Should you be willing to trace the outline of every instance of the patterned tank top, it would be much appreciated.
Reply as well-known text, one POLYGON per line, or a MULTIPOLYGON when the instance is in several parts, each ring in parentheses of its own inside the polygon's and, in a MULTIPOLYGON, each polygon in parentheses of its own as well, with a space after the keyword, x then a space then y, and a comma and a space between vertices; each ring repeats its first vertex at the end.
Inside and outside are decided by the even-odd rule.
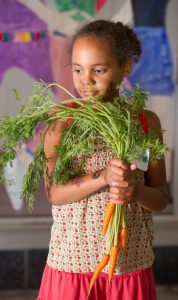
MULTIPOLYGON (((61 271, 78 273, 85 272, 93 272, 106 249, 106 241, 108 237, 103 238, 102 233, 102 229, 105 211, 109 197, 109 187, 105 187, 83 199, 70 204, 57 206, 52 206, 53 223, 51 231, 51 236, 47 264, 54 269, 61 271)), ((118 256, 117 264, 115 272, 116 275, 122 274, 133 271, 150 267, 152 265, 154 256, 152 250, 153 228, 151 211, 145 209, 137 203, 133 203, 127 211, 127 218, 128 236, 126 253, 122 256, 118 256)), ((109 161, 112 157, 112 152, 107 147, 98 149, 97 142, 92 154, 86 156, 86 162, 83 170, 83 174, 89 174, 94 172, 99 169, 101 170, 107 166, 109 161)), ((143 181, 143 173, 137 171, 137 179, 143 181)), ((108 274, 108 265, 102 270, 108 274)), ((75 162, 76 165, 81 158, 79 156, 75 162)))

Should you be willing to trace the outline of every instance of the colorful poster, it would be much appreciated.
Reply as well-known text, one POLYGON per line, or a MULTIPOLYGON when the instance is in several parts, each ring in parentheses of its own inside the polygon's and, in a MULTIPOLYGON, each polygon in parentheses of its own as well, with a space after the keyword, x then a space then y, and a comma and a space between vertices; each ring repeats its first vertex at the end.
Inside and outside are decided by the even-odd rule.
POLYGON ((46 24, 42 21, 31 11, 17 1, 15 0, 0 0, 0 57, 4 57, 1 61, 0 68, 0 82, 1 82, 6 71, 13 67, 19 68, 25 71, 36 80, 40 80, 41 79, 47 82, 52 82, 52 76, 50 60, 49 55, 49 40, 47 28, 46 24))
POLYGON ((101 10, 108 0, 97 0, 96 7, 96 12, 99 12, 101 10))
MULTIPOLYGON (((27 73, 37 81, 42 79, 46 82, 51 82, 53 79, 52 75, 49 51, 49 38, 48 29, 46 23, 36 16, 36 14, 30 10, 24 5, 15 0, 0 0, 0 55, 1 59, 0 68, 0 83, 1 83, 7 71, 15 67, 21 69, 27 73)), ((6 192, 10 201, 12 208, 17 211, 21 210, 23 207, 23 201, 20 197, 20 193, 23 175, 25 173, 29 163, 33 157, 33 151, 32 142, 34 145, 34 141, 31 141, 28 145, 24 145, 24 147, 20 153, 18 153, 11 166, 7 164, 6 173, 9 178, 15 180, 15 185, 6 185, 6 192)), ((36 145, 37 141, 35 141, 36 145)))
POLYGON ((76 13, 71 17, 77 21, 85 20, 86 19, 86 15, 87 13, 88 17, 93 16, 100 11, 107 1, 108 0, 84 0, 86 1, 80 0, 54 0, 58 9, 59 12, 63 12, 72 10, 76 9, 76 13))
POLYGON ((82 0, 55 0, 55 2, 59 11, 62 12, 70 10, 76 9, 80 11, 84 11, 88 13, 89 15, 94 16, 96 11, 96 6, 97 0, 84 1, 82 0))

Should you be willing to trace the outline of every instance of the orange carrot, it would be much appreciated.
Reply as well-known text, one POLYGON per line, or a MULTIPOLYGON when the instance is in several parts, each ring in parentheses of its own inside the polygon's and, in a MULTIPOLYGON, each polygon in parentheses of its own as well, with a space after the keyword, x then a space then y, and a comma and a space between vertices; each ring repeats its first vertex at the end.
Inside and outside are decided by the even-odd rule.
POLYGON ((103 225, 103 229, 102 234, 105 235, 107 231, 109 223, 111 218, 114 213, 116 205, 116 204, 110 201, 109 200, 107 207, 104 221, 103 225))
POLYGON ((124 254, 126 250, 126 244, 127 240, 128 232, 127 228, 122 228, 119 236, 119 240, 121 248, 122 253, 124 254))
POLYGON ((94 273, 91 279, 89 287, 89 294, 95 282, 98 278, 100 273, 102 270, 107 264, 110 258, 110 255, 108 254, 103 254, 103 256, 94 273))
POLYGON ((115 267, 116 266, 117 258, 119 250, 119 246, 112 246, 111 254, 110 256, 110 260, 109 275, 109 283, 110 283, 112 278, 115 267))

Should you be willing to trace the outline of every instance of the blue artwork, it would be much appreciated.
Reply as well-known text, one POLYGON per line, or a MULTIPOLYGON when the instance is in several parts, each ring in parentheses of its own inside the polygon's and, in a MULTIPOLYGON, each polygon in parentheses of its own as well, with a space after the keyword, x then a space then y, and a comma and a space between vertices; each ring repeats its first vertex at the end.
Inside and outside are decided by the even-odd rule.
POLYGON ((141 58, 139 62, 135 64, 132 72, 129 78, 130 82, 134 85, 134 84, 139 83, 142 88, 148 91, 152 94, 159 95, 172 95, 175 89, 174 85, 173 70, 173 65, 171 49, 168 38, 167 33, 164 27, 136 27, 135 31, 140 39, 142 44, 143 53, 141 58))
POLYGON ((132 74, 128 77, 133 85, 139 83, 143 89, 148 90, 151 94, 160 95, 172 95, 175 89, 174 78, 173 62, 171 49, 165 25, 165 18, 167 5, 169 0, 162 0, 158 1, 152 0, 132 0, 135 27, 134 29, 140 39, 142 45, 143 53, 141 58, 139 62, 134 66, 132 74))

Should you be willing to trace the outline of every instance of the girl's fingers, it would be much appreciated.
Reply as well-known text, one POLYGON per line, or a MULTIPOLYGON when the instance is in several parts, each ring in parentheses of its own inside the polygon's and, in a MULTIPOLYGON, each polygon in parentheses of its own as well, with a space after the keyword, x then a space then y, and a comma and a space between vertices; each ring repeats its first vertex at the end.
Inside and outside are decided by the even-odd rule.
POLYGON ((114 193, 110 193, 110 199, 118 200, 122 200, 126 201, 131 199, 133 196, 132 194, 128 193, 120 194, 114 193))
POLYGON ((127 205, 132 203, 132 201, 130 200, 117 200, 111 199, 111 200, 114 204, 121 205, 127 205))
MULTIPOLYGON (((117 159, 111 159, 109 162, 107 169, 106 167, 105 175, 105 179, 106 183, 112 186, 116 184, 112 182, 125 181, 129 181, 131 177, 133 171, 137 168, 135 164, 132 164, 130 165, 121 160, 117 159)), ((118 184, 117 185, 118 187, 118 184)), ((125 187, 125 184, 124 185, 125 187)))
POLYGON ((130 166, 130 170, 133 171, 137 169, 137 165, 135 164, 131 164, 130 166))
POLYGON ((113 167, 109 167, 107 170, 107 173, 110 178, 112 178, 112 180, 129 180, 131 176, 131 173, 133 173, 129 170, 125 170, 121 168, 115 167, 117 166, 111 166, 113 167))
POLYGON ((133 186, 126 189, 124 188, 111 187, 110 190, 110 198, 114 200, 126 200, 124 199, 130 200, 132 197, 135 189, 133 186))
POLYGON ((122 160, 120 159, 114 158, 110 160, 109 163, 111 165, 112 167, 112 165, 117 167, 120 168, 124 169, 125 170, 133 170, 137 169, 137 165, 133 163, 129 164, 122 160))
POLYGON ((131 171, 133 171, 137 169, 137 168, 136 164, 130 164, 130 165, 121 160, 115 159, 111 160, 110 159, 108 166, 108 170, 114 174, 116 174, 120 176, 126 176, 130 177, 131 171))
POLYGON ((110 166, 109 167, 109 171, 114 174, 121 176, 126 175, 124 174, 128 174, 131 172, 129 170, 123 169, 114 165, 110 166))
POLYGON ((123 170, 128 170, 130 165, 125 162, 125 161, 115 158, 111 159, 109 162, 109 164, 112 168, 112 166, 116 166, 118 168, 125 169, 123 170))
POLYGON ((131 198, 127 198, 121 199, 119 197, 119 199, 113 196, 110 200, 112 203, 117 204, 126 205, 132 203, 132 199, 131 198))
POLYGON ((120 188, 125 187, 129 187, 130 183, 129 181, 119 180, 114 180, 112 181, 110 186, 113 187, 120 188))
POLYGON ((129 181, 131 177, 131 174, 127 173, 122 175, 117 175, 119 174, 112 173, 110 176, 110 182, 114 182, 125 181, 129 181))

